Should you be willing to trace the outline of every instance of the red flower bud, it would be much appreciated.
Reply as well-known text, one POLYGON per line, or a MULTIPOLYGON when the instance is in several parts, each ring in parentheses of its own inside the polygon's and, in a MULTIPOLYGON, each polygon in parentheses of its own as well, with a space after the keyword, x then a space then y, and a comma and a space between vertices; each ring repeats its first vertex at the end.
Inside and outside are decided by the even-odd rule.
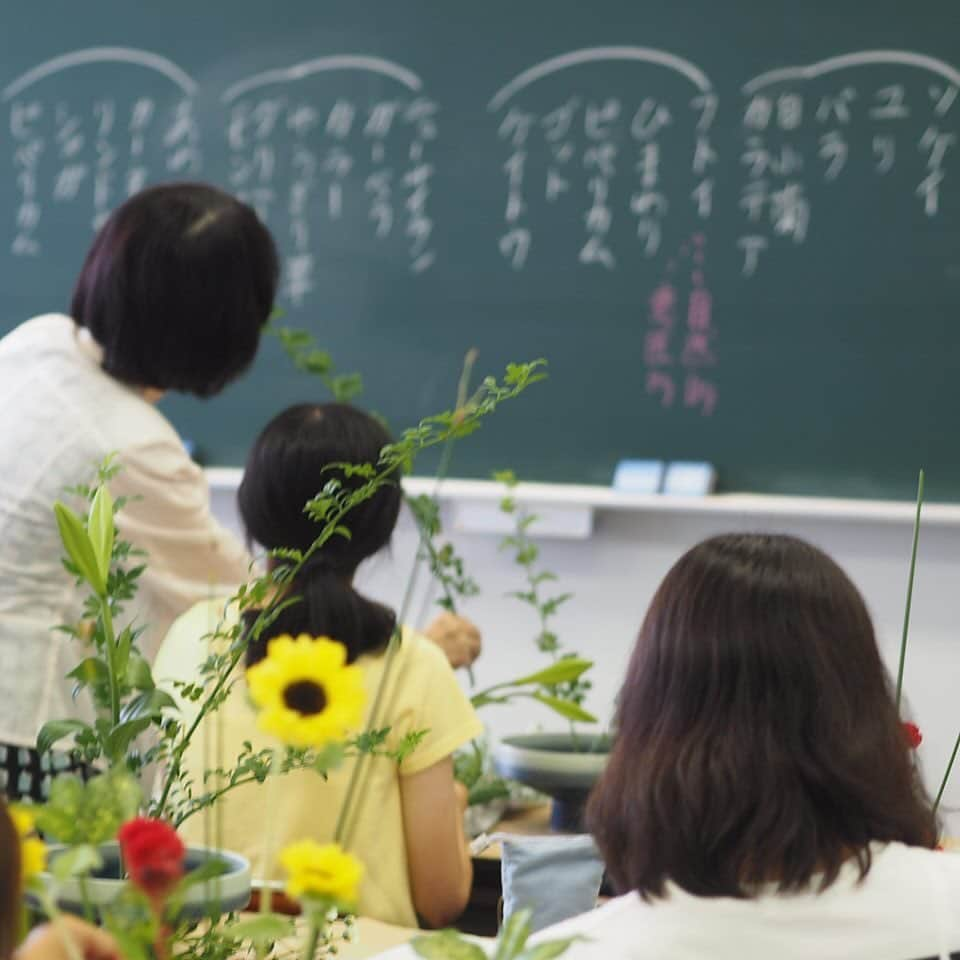
POLYGON ((173 828, 164 821, 140 817, 129 821, 120 828, 118 837, 124 862, 133 883, 152 899, 163 898, 168 894, 183 876, 186 848, 173 828))
POLYGON ((923 739, 922 734, 918 726, 911 722, 903 722, 902 725, 904 735, 910 748, 915 750, 919 747, 923 739))

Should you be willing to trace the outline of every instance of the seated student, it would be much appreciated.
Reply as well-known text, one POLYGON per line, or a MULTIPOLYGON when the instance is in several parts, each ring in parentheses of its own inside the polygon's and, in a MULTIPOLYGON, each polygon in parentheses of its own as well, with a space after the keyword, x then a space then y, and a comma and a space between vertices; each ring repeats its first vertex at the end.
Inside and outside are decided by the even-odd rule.
POLYGON ((17 948, 23 897, 20 840, 15 826, 4 802, 0 798, 0 960, 102 960, 122 960, 119 948, 111 935, 69 915, 62 915, 57 926, 46 924, 33 930, 24 943, 17 948), (66 942, 65 937, 70 937, 70 946, 66 942))
MULTIPOLYGON (((686 553, 667 574, 646 614, 621 693, 616 738, 609 765, 592 795, 587 817, 614 884, 624 895, 591 912, 541 931, 539 939, 583 935, 563 956, 565 960, 771 960, 917 960, 960 956, 960 856, 936 851, 937 827, 929 799, 921 787, 863 600, 843 571, 821 551, 790 536, 728 535, 707 540, 686 553)), ((407 948, 391 956, 413 956, 407 948)))
MULTIPOLYGON (((396 925, 417 926, 417 914, 432 927, 450 923, 465 907, 472 880, 472 867, 461 823, 466 796, 453 779, 452 752, 481 733, 481 726, 439 645, 406 629, 392 668, 380 717, 396 739, 408 731, 427 730, 425 738, 401 766, 384 757, 364 761, 364 792, 357 791, 351 810, 352 833, 348 848, 366 864, 358 912, 396 925)), ((250 452, 237 502, 249 538, 267 548, 285 547, 306 550, 320 531, 303 507, 333 476, 351 482, 327 467, 340 463, 374 463, 390 438, 379 422, 346 404, 298 405, 279 414, 261 433, 250 452)), ((388 544, 402 504, 399 484, 389 484, 350 511, 344 520, 351 537, 333 536, 305 565, 290 588, 302 600, 287 608, 247 653, 248 666, 263 658, 269 638, 283 634, 327 635, 347 645, 348 659, 363 668, 370 707, 383 674, 385 650, 395 626, 395 612, 359 594, 351 583, 358 565, 388 544)), ((274 849, 301 838, 331 841, 354 763, 348 761, 325 780, 312 770, 285 775, 275 787, 276 806, 269 811, 274 849)), ((217 744, 218 765, 232 763, 249 740, 257 750, 276 744, 258 731, 244 682, 236 682, 226 703, 202 725, 185 758, 186 768, 199 787, 210 752, 203 743, 217 744)), ((265 788, 248 784, 218 800, 222 821, 221 844, 250 858, 255 878, 262 876, 267 818, 265 788)), ((222 617, 223 602, 198 605, 174 623, 153 668, 158 685, 173 678, 196 679, 189 674, 206 656, 199 638, 212 632, 222 617)), ((477 636, 468 622, 446 615, 438 627, 442 639, 477 636)), ((186 821, 181 832, 188 841, 203 841, 203 814, 186 821)), ((183 704, 188 715, 196 706, 183 704)))

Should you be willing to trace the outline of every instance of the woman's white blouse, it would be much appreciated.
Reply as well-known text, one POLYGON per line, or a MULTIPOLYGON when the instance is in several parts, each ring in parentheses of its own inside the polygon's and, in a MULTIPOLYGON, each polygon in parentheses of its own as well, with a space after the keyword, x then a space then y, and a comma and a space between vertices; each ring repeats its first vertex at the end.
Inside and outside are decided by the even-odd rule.
POLYGON ((55 627, 79 620, 83 597, 61 564, 62 553, 53 512, 56 499, 72 502, 65 488, 92 481, 97 465, 112 452, 123 468, 110 485, 112 494, 131 498, 117 520, 121 535, 149 555, 137 599, 126 607, 121 623, 134 619, 147 628, 138 643, 150 659, 174 619, 197 601, 230 591, 247 577, 249 559, 241 544, 212 518, 204 473, 189 458, 175 430, 159 411, 134 391, 102 371, 98 345, 67 316, 52 314, 31 319, 0 340, 0 742, 33 746, 39 727, 49 719, 89 715, 85 693, 72 700, 73 681, 64 677, 85 654, 76 642, 55 627))

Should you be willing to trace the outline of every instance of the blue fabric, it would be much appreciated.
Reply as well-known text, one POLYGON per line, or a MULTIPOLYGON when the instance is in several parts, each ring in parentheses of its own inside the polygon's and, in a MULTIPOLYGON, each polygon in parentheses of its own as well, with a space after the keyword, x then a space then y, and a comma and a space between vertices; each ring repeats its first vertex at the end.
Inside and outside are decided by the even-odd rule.
POLYGON ((528 908, 533 911, 531 921, 535 931, 595 908, 604 870, 603 863, 591 835, 521 836, 501 835, 501 866, 504 922, 516 910, 528 908))

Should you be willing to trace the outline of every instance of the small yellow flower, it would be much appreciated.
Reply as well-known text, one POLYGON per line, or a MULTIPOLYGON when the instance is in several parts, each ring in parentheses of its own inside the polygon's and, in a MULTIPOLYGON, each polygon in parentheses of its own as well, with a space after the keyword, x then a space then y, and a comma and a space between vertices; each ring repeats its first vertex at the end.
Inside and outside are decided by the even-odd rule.
POLYGON ((363 865, 352 855, 343 851, 338 843, 321 844, 311 840, 303 840, 288 845, 281 851, 279 859, 288 876, 286 887, 287 894, 295 899, 314 897, 327 899, 345 907, 355 906, 364 870, 363 865))
POLYGON ((21 879, 25 883, 46 869, 46 847, 42 840, 32 835, 35 829, 35 814, 25 807, 13 806, 8 809, 20 840, 21 846, 21 879))
POLYGON ((299 747, 319 747, 331 741, 342 740, 361 725, 366 697, 361 668, 346 665, 346 647, 325 637, 315 638, 302 634, 295 639, 285 634, 269 641, 267 657, 248 669, 246 677, 252 700, 259 709, 258 724, 261 730, 277 737, 286 744, 299 747))

